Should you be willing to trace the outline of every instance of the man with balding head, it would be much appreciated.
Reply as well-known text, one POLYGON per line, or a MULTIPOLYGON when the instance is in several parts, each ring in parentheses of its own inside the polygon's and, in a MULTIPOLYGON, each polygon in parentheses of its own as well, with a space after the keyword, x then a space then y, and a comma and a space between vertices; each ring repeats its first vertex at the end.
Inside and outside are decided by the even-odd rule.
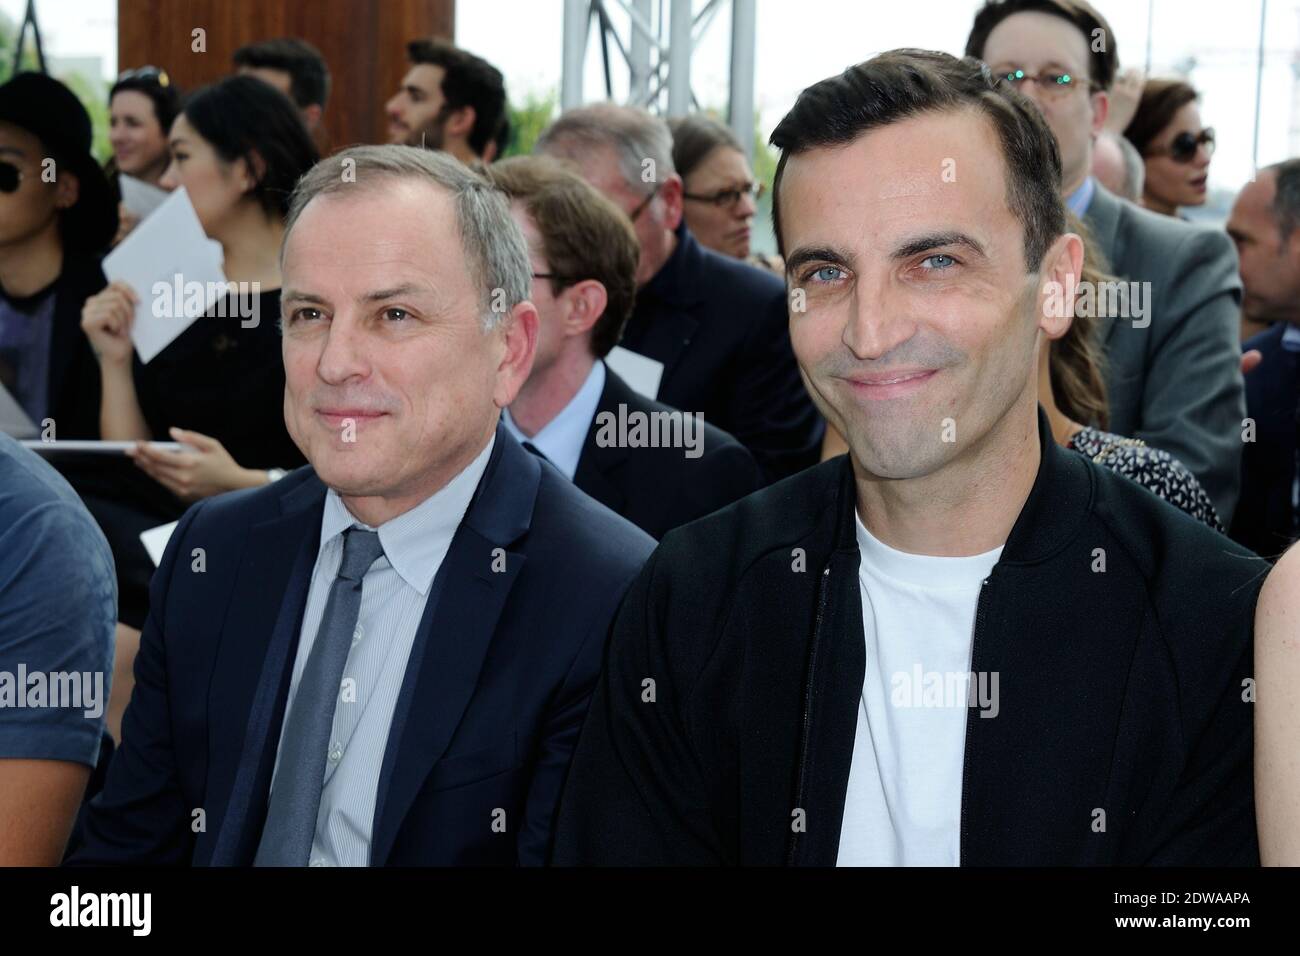
POLYGON ((688 413, 701 412, 707 422, 728 432, 751 450, 770 479, 785 476, 816 462, 824 427, 803 385, 791 352, 784 284, 774 275, 700 246, 683 222, 683 187, 672 161, 672 137, 665 123, 641 109, 605 103, 569 110, 543 132, 535 151, 574 162, 583 176, 630 217, 640 245, 637 304, 623 334, 622 346, 663 366, 657 394, 647 396, 688 413))
POLYGON ((538 334, 526 245, 502 194, 447 154, 404 146, 356 147, 322 161, 298 183, 281 252, 285 424, 310 464, 266 487, 204 500, 184 515, 155 576, 123 737, 104 790, 92 805, 76 862, 283 866, 540 863, 547 856, 558 795, 599 667, 608 624, 652 539, 578 491, 551 466, 524 451, 499 421, 531 369, 538 334), (203 810, 204 828, 191 828, 196 808, 203 810))

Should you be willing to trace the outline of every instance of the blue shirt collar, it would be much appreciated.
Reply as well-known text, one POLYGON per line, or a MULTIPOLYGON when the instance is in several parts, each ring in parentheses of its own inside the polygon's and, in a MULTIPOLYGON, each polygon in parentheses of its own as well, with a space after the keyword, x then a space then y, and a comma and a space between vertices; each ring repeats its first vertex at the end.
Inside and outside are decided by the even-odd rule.
POLYGON ((1288 323, 1283 333, 1281 340, 1281 346, 1286 350, 1295 352, 1300 351, 1300 326, 1288 323))
POLYGON ((1085 216, 1095 194, 1096 186, 1094 178, 1089 175, 1079 187, 1066 198, 1065 202, 1070 211, 1077 217, 1081 219, 1085 216))
POLYGON ((490 458, 496 437, 495 430, 488 443, 471 463, 443 487, 412 509, 374 528, 354 517, 333 488, 327 491, 322 520, 321 548, 353 526, 378 531, 385 558, 404 581, 422 594, 427 594, 435 572, 469 506, 490 458))
POLYGON ((603 391, 606 375, 604 362, 598 360, 593 365, 584 383, 560 412, 532 437, 525 436, 513 420, 507 409, 503 415, 503 424, 521 442, 528 441, 572 481, 603 391))

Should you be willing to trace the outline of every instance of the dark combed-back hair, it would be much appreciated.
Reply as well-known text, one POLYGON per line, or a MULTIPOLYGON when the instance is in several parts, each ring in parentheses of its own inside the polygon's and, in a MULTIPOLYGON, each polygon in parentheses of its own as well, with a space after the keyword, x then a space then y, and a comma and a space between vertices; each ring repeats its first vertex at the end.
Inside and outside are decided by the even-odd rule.
POLYGON ((444 41, 423 39, 410 42, 407 49, 411 63, 438 66, 444 71, 440 89, 444 98, 444 115, 468 106, 474 109, 475 121, 468 138, 468 144, 475 154, 481 157, 487 145, 499 132, 507 111, 507 100, 504 79, 500 71, 485 60, 444 41))
POLYGON ((725 147, 744 153, 740 142, 729 127, 707 115, 695 114, 668 120, 673 142, 672 152, 674 168, 681 177, 686 178, 717 147, 725 147))
POLYGON ((541 236, 549 271, 560 278, 550 280, 558 292, 590 278, 603 284, 607 295, 607 307, 591 330, 591 351, 601 359, 619 342, 635 302, 639 245, 631 224, 624 212, 587 182, 567 162, 546 156, 516 156, 493 164, 484 171, 487 178, 513 200, 521 204, 541 236))
POLYGON ((279 70, 290 74, 290 96, 300 109, 315 104, 324 109, 329 96, 331 81, 329 70, 322 55, 314 46, 299 38, 279 38, 255 42, 241 47, 234 52, 233 61, 236 67, 279 70))
POLYGON ((1117 72, 1118 60, 1114 34, 1105 18, 1087 0, 988 0, 975 16, 964 54, 984 60, 984 49, 991 33, 1004 20, 1017 13, 1034 12, 1056 16, 1075 26, 1082 33, 1089 50, 1089 78, 1100 90, 1110 90, 1117 72))
POLYGON ((1300 223, 1300 158, 1294 158, 1266 167, 1276 175, 1276 193, 1273 205, 1273 211, 1278 224, 1282 241, 1287 242, 1300 223))
POLYGON ((245 158, 254 171, 261 170, 252 194, 267 212, 284 218, 288 210, 290 197, 299 178, 311 168, 319 158, 317 149, 297 109, 289 99, 272 86, 250 76, 232 76, 197 91, 186 101, 183 112, 187 120, 226 163, 245 158))
POLYGON ((1195 102, 1200 96, 1191 85, 1182 80, 1173 78, 1154 78, 1146 81, 1137 109, 1124 131, 1124 135, 1136 148, 1143 157, 1147 156, 1152 143, 1173 120, 1177 112, 1189 103, 1195 102))
POLYGON ((173 85, 165 73, 159 71, 158 75, 128 75, 115 82, 111 88, 108 99, 110 106, 114 97, 121 92, 137 92, 148 97, 152 104, 155 117, 165 138, 168 134, 173 121, 180 111, 182 99, 181 91, 173 85))
POLYGON ((1056 140, 1035 106, 990 73, 980 61, 932 51, 904 49, 887 52, 805 89, 772 134, 771 143, 782 151, 775 175, 773 198, 774 228, 782 255, 785 251, 781 227, 779 193, 785 165, 791 156, 812 149, 845 145, 866 132, 926 113, 971 109, 979 112, 995 127, 1002 149, 1009 207, 1023 227, 1027 270, 1036 272, 1049 245, 1064 232, 1064 208, 1060 199, 1061 164, 1056 140))

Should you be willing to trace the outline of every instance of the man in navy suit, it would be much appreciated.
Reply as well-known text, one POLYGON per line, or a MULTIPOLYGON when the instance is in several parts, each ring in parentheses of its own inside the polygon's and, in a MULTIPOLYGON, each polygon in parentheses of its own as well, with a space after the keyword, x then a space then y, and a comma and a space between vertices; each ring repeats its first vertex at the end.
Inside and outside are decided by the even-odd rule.
POLYGON ((1300 158, 1265 168, 1240 191, 1226 227, 1237 246, 1244 289, 1243 322, 1267 328, 1242 344, 1245 351, 1258 350, 1261 361, 1246 377, 1248 417, 1253 421, 1254 433, 1244 444, 1242 476, 1243 494, 1232 527, 1232 537, 1266 557, 1275 558, 1300 536, 1300 475, 1297 468, 1300 422, 1300 158))
POLYGON ((704 420, 732 435, 752 452, 770 482, 818 463, 825 426, 804 385, 791 348, 784 282, 773 274, 700 246, 683 223, 683 182, 673 167, 671 134, 664 121, 639 108, 603 103, 566 110, 540 137, 535 151, 574 162, 582 176, 629 215, 640 246, 636 303, 622 335, 621 346, 663 365, 657 393, 647 396, 673 408, 703 415, 704 420))
POLYGON ((498 421, 529 373, 538 336, 526 248, 502 195, 450 157, 409 146, 352 148, 321 163, 299 183, 287 222, 282 257, 282 315, 286 424, 311 465, 263 488, 209 499, 189 510, 175 531, 153 582, 151 606, 135 667, 136 686, 104 790, 91 804, 74 862, 268 866, 540 864, 549 852, 557 801, 597 675, 610 621, 653 543, 648 536, 574 489, 552 466, 527 453, 498 421))

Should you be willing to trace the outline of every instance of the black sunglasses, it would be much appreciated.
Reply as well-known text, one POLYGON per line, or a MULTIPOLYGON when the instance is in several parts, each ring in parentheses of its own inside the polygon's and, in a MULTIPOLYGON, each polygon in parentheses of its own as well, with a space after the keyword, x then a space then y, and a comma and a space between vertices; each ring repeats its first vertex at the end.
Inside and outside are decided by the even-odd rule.
POLYGON ((0 193, 13 193, 17 191, 24 175, 22 171, 15 165, 6 161, 0 161, 0 193))
POLYGON ((1185 131, 1177 135, 1172 141, 1167 152, 1169 157, 1177 163, 1188 163, 1194 158, 1200 146, 1205 145, 1207 155, 1212 155, 1215 148, 1215 132, 1213 128, 1205 128, 1198 134, 1194 134, 1189 131, 1185 131))

